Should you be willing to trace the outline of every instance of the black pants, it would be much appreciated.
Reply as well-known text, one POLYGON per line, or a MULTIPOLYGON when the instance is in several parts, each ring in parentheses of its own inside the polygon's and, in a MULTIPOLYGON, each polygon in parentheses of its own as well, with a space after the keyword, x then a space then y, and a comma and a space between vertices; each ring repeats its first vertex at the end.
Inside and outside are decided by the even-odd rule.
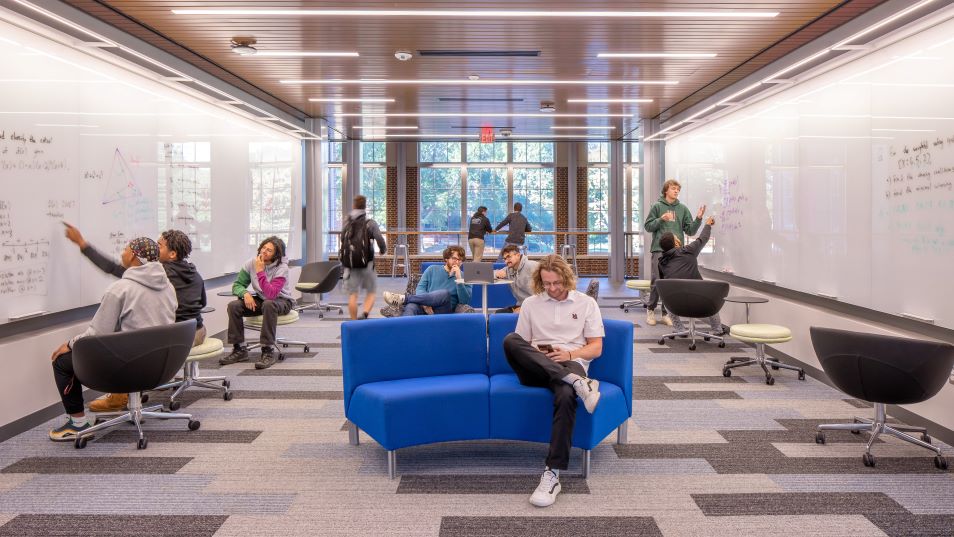
POLYGON ((494 312, 495 314, 504 313, 514 313, 515 308, 519 308, 519 305, 513 305, 507 307, 498 309, 494 312))
POLYGON ((523 386, 546 387, 554 393, 554 408, 549 451, 546 461, 547 468, 563 470, 568 469, 576 412, 578 404, 576 394, 572 386, 561 379, 572 373, 585 377, 585 371, 582 365, 574 361, 558 363, 553 361, 516 333, 511 333, 505 337, 503 345, 506 358, 523 386))
POLYGON ((229 344, 241 344, 245 342, 244 325, 244 317, 263 316, 263 320, 260 335, 260 345, 270 347, 275 344, 275 336, 277 325, 277 316, 289 313, 293 305, 291 300, 283 297, 277 297, 273 300, 264 300, 257 296, 253 298, 256 304, 256 310, 252 311, 245 306, 244 300, 238 299, 229 303, 227 308, 229 323, 227 340, 229 344))
MULTIPOLYGON (((655 283, 659 276, 658 264, 662 254, 661 252, 653 252, 651 255, 651 289, 649 301, 645 306, 648 311, 654 310, 659 302, 659 295, 655 283)), ((666 316, 667 312, 665 305, 664 304, 662 307, 662 314, 666 316)))
POLYGON ((74 414, 81 413, 85 411, 81 382, 75 378, 72 360, 72 352, 69 351, 56 358, 52 363, 54 378, 65 411, 69 414, 74 414))

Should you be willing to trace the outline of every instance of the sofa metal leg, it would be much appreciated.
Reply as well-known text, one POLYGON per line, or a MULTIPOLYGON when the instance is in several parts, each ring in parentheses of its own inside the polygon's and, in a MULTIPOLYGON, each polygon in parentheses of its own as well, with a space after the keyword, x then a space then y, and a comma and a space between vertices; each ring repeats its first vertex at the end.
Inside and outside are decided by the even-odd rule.
POLYGON ((591 450, 583 450, 582 473, 583 479, 588 478, 590 472, 591 460, 591 450))
POLYGON ((628 436, 628 419, 617 428, 617 444, 623 445, 627 444, 628 436))
POLYGON ((359 445, 359 430, 357 426, 353 423, 349 421, 349 429, 348 427, 349 435, 349 443, 355 446, 359 445))
POLYGON ((388 471, 389 479, 394 479, 396 474, 396 450, 391 450, 387 452, 388 454, 388 471))

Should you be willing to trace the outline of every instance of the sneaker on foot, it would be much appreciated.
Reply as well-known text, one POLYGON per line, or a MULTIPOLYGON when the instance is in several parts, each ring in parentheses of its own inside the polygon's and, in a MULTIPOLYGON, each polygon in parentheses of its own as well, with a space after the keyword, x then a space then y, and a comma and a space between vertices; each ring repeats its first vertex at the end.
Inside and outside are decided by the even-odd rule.
POLYGON ((267 369, 283 358, 283 356, 281 352, 275 349, 269 348, 263 348, 261 356, 259 361, 255 363, 255 369, 267 369))
POLYGON ((365 320, 369 318, 369 313, 371 312, 362 312, 358 317, 359 320, 365 320))
POLYGON ((92 427, 96 417, 91 418, 87 416, 81 425, 77 425, 72 418, 68 418, 65 424, 57 428, 53 429, 49 432, 49 436, 52 441, 63 442, 74 441, 78 434, 92 427))
POLYGON ((671 318, 668 314, 666 314, 662 316, 662 321, 665 325, 669 326, 673 326, 673 322, 671 318))
POLYGON ((229 355, 220 358, 219 363, 222 365, 227 365, 235 363, 240 362, 248 361, 249 357, 247 348, 243 347, 234 348, 229 355))
POLYGON ((594 379, 584 377, 574 382, 573 387, 577 395, 583 400, 584 406, 588 413, 593 413, 598 404, 600 398, 599 387, 599 382, 594 379))
POLYGON ((647 310, 647 316, 646 321, 647 325, 654 326, 657 324, 655 317, 655 310, 647 310))
POLYGON ((94 412, 117 412, 126 410, 128 402, 128 394, 115 394, 111 393, 90 403, 89 409, 94 412))
POLYGON ((561 492, 561 487, 558 476, 552 471, 547 468, 542 476, 539 484, 531 496, 529 500, 532 505, 539 507, 547 507, 553 504, 557 496, 561 492))
POLYGON ((405 294, 396 293, 388 291, 383 292, 383 297, 386 303, 392 306, 396 307, 400 307, 404 302, 405 298, 405 294))

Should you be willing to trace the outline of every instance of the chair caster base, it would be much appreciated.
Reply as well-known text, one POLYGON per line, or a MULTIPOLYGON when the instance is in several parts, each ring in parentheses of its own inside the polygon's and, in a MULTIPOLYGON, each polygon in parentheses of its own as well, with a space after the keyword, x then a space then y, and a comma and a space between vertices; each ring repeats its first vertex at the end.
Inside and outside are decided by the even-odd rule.
POLYGON ((142 438, 138 440, 137 445, 137 449, 142 450, 146 449, 148 445, 148 441, 146 438, 142 438))
POLYGON ((869 453, 865 453, 862 458, 863 462, 866 467, 875 467, 876 463, 875 457, 869 453))
POLYGON ((823 445, 826 443, 826 439, 824 433, 820 432, 816 432, 815 440, 816 444, 823 445))

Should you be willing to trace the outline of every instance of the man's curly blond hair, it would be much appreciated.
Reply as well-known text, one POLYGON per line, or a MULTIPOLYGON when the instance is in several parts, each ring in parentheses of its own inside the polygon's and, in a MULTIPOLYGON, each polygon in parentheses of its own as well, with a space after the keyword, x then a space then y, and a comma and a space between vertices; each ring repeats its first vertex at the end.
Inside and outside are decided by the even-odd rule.
POLYGON ((533 271, 532 278, 532 282, 534 293, 539 294, 543 293, 545 289, 542 280, 541 271, 544 270, 557 274, 562 281, 565 288, 569 290, 576 290, 576 277, 571 267, 564 258, 555 254, 551 254, 540 260, 538 268, 533 271))

